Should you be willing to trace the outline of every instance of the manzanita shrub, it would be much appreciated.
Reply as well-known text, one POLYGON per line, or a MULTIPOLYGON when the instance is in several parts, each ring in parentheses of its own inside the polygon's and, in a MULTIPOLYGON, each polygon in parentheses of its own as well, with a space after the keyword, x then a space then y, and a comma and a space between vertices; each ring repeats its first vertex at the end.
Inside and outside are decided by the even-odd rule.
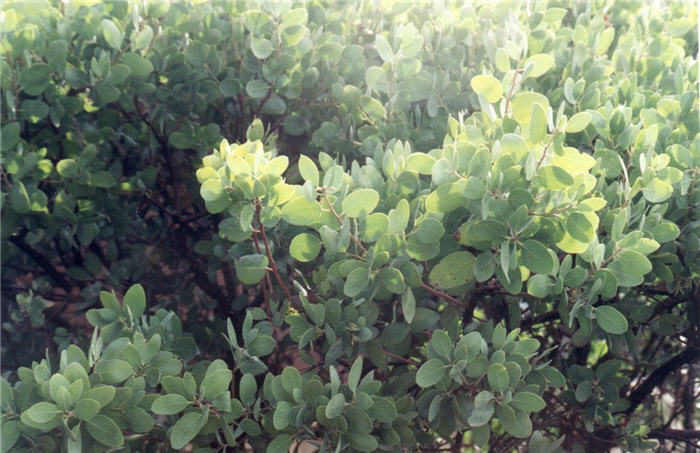
POLYGON ((2 6, 2 168, 3 306, 2 451, 309 451, 528 451, 540 453, 654 449, 660 440, 671 448, 692 448, 698 437, 695 398, 700 341, 698 282, 700 239, 700 153, 696 7, 686 3, 530 2, 465 5, 432 3, 238 2, 172 3, 137 1, 91 4, 10 3, 2 6))

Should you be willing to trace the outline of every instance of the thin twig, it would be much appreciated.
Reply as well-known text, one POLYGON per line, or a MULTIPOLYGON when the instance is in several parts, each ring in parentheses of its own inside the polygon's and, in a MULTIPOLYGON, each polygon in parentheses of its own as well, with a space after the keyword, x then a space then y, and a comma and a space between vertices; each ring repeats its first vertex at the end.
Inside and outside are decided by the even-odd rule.
POLYGON ((261 218, 261 205, 259 199, 254 199, 256 219, 259 226, 259 230, 265 246, 267 256, 273 273, 278 283, 282 288, 287 298, 291 304, 292 297, 288 287, 280 275, 275 261, 272 256, 269 244, 261 218))
POLYGON ((548 148, 552 145, 554 138, 558 132, 558 129, 555 128, 551 136, 549 141, 545 146, 543 150, 542 155, 538 162, 535 169, 539 169, 544 160, 544 159, 547 154, 548 148))
MULTIPOLYGON (((265 308, 267 313, 271 318, 271 314, 269 304, 270 297, 274 297, 274 292, 272 284, 271 279, 268 272, 266 272, 265 277, 267 285, 262 285, 264 301, 265 301, 265 308)), ((257 230, 253 230, 253 240, 256 250, 258 254, 262 254, 261 251, 257 235, 258 234, 257 230)))
POLYGON ((453 305, 459 308, 465 308, 466 306, 465 302, 461 301, 446 293, 442 291, 436 289, 424 283, 421 283, 421 287, 425 289, 432 294, 436 296, 441 297, 445 299, 453 305))
POLYGON ((516 83, 518 74, 522 71, 520 70, 515 70, 512 82, 509 93, 506 99, 505 109, 504 110, 504 114, 507 115, 509 110, 511 98, 512 98, 516 83))
POLYGON ((253 114, 252 115, 253 118, 256 118, 260 113, 262 109, 266 103, 270 98, 272 94, 272 88, 268 88, 268 91, 266 95, 262 100, 260 104, 253 114))
POLYGON ((382 348, 379 348, 383 351, 382 352, 398 361, 402 362, 403 363, 416 366, 422 365, 418 362, 412 359, 406 358, 393 353, 382 348))
MULTIPOLYGON (((325 190, 322 190, 321 193, 323 197, 327 203, 332 214, 336 219, 342 228, 343 222, 344 224, 343 220, 340 216, 335 210, 332 203, 329 199, 325 190)), ((365 248, 359 240, 351 233, 350 236, 351 240, 357 245, 360 250, 364 253, 367 252, 365 248)))

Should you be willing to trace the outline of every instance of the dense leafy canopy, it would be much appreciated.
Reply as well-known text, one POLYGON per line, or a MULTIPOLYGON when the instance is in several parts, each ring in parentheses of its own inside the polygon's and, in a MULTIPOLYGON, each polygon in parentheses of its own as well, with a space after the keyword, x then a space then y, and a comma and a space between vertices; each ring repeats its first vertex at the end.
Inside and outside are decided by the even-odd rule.
POLYGON ((700 226, 697 10, 688 2, 649 7, 642 3, 574 2, 479 3, 464 6, 414 2, 373 3, 216 1, 208 3, 119 2, 9 3, 2 5, 2 226, 3 306, 2 451, 161 451, 165 450, 286 452, 302 443, 327 451, 397 451, 478 446, 501 452, 527 447, 531 452, 641 450, 682 435, 666 430, 677 418, 693 428, 694 363, 700 356, 698 293, 700 226), (674 382, 673 408, 646 398, 663 382, 674 382), (43 325, 54 337, 34 334, 43 325))

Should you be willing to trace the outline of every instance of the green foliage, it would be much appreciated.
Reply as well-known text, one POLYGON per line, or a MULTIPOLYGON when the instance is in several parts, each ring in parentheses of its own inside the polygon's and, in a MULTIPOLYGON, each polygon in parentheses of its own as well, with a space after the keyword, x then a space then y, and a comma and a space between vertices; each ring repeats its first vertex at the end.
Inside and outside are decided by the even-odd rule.
POLYGON ((89 6, 70 2, 58 9, 11 3, 2 7, 2 191, 3 285, 12 282, 13 303, 4 304, 2 404, 2 451, 221 450, 283 452, 302 442, 324 451, 396 451, 443 447, 444 441, 501 452, 526 447, 535 453, 617 447, 642 452, 663 436, 662 409, 638 410, 656 384, 684 379, 677 370, 698 357, 697 285, 700 243, 698 172, 700 161, 696 11, 692 4, 668 4, 653 10, 637 4, 480 3, 471 6, 397 2, 379 7, 368 1, 354 7, 324 2, 99 3, 89 6), (55 333, 46 345, 29 333, 39 328, 55 333), (88 343, 77 320, 83 312, 92 333, 88 343), (129 287, 122 297, 103 289, 129 287), (630 385, 644 375, 654 384, 630 385))

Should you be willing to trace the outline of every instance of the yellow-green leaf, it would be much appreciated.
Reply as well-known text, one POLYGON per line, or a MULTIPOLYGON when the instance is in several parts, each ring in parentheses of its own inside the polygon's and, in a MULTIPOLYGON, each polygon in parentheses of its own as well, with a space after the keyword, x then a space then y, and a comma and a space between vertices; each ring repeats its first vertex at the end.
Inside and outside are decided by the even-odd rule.
POLYGON ((471 79, 471 86, 474 92, 484 97, 489 103, 494 103, 501 99, 503 95, 503 90, 500 81, 491 75, 477 75, 471 79))

